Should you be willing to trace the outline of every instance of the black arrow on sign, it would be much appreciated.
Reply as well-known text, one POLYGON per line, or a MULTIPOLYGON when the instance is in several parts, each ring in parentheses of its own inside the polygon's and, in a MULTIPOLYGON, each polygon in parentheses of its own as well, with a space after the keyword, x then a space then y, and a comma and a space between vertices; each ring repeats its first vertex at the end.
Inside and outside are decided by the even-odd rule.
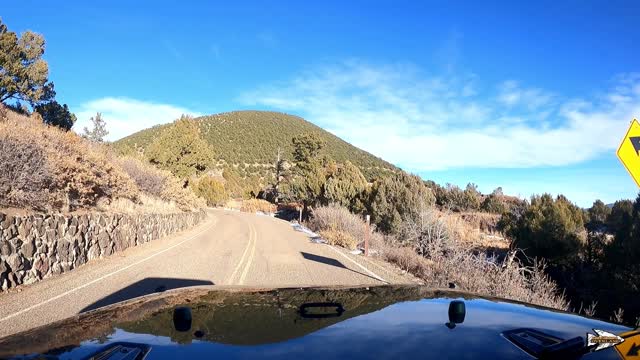
POLYGON ((629 139, 631 142, 633 146, 636 153, 637 155, 640 150, 640 137, 630 137, 629 139))
POLYGON ((634 343, 626 355, 627 356, 638 356, 640 351, 640 345, 636 345, 635 341, 634 343))

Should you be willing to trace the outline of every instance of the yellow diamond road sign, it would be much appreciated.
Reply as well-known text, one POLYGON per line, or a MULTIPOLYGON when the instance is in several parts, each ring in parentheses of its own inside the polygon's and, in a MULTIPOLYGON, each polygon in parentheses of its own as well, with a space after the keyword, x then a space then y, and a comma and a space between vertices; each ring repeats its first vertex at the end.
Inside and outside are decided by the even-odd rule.
POLYGON ((617 155, 638 186, 640 187, 640 124, 635 118, 631 123, 631 124, 624 138, 617 151, 617 155))

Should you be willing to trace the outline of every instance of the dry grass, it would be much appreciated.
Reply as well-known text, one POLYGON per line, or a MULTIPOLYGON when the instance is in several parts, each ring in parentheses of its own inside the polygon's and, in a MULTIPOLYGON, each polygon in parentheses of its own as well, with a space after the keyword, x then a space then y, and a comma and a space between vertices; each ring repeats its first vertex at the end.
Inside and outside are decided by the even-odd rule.
POLYGON ((107 204, 98 204, 97 209, 104 212, 132 214, 139 214, 143 213, 148 214, 168 214, 177 213, 183 210, 174 202, 169 202, 147 195, 141 194, 138 202, 134 202, 128 199, 122 199, 122 198, 114 200, 107 204))
POLYGON ((133 158, 118 159, 106 145, 94 144, 72 132, 45 125, 39 119, 27 117, 5 109, 0 104, 0 162, 2 169, 0 173, 0 207, 9 208, 13 207, 42 211, 72 211, 86 209, 115 209, 144 211, 148 209, 163 212, 175 206, 182 210, 194 210, 204 206, 204 202, 187 189, 183 188, 179 181, 168 172, 164 172, 133 158), (152 201, 149 196, 157 198, 152 201))
POLYGON ((117 159, 118 164, 138 186, 139 190, 152 196, 161 197, 166 185, 167 179, 172 176, 169 172, 161 170, 148 163, 146 163, 137 158, 130 156, 125 156, 117 159))
POLYGON ((269 213, 275 213, 277 210, 277 206, 265 200, 259 199, 251 199, 247 200, 244 200, 240 208, 240 211, 252 213, 258 212, 269 213))
POLYGON ((321 230, 319 233, 320 236, 327 241, 330 245, 339 246, 347 249, 352 250, 356 249, 359 241, 347 232, 334 229, 328 229, 326 230, 321 230))
POLYGON ((331 206, 321 207, 314 209, 312 216, 309 220, 307 226, 314 231, 325 231, 329 230, 343 232, 360 241, 364 240, 365 230, 365 224, 361 217, 350 213, 348 209, 337 205, 329 205, 331 206))
POLYGON ((66 132, 54 127, 47 126, 31 118, 13 114, 0 123, 0 146, 3 168, 0 174, 0 206, 28 207, 39 210, 50 210, 59 209, 66 210, 94 206, 101 199, 127 198, 135 201, 139 192, 133 181, 118 167, 113 164, 111 156, 105 147, 92 144, 71 132, 66 132))
MULTIPOLYGON (((134 157, 127 156, 117 159, 116 162, 124 171, 136 184, 140 191, 146 195, 157 198, 154 202, 158 204, 162 203, 175 204, 180 210, 189 211, 203 208, 205 205, 205 201, 197 196, 188 188, 184 188, 181 182, 169 172, 164 170, 159 169, 152 165, 134 157)), ((142 202, 140 208, 144 209, 146 205, 142 202)), ((157 206, 163 207, 162 204, 157 206)))
POLYGON ((544 264, 536 263, 530 267, 523 266, 517 259, 514 252, 500 261, 483 253, 474 252, 472 247, 456 238, 454 233, 449 232, 446 222, 437 212, 431 210, 425 212, 417 219, 403 225, 406 233, 413 237, 400 241, 390 242, 381 249, 383 258, 388 261, 424 280, 427 285, 435 287, 446 287, 450 283, 454 283, 463 290, 479 294, 511 299, 564 310, 568 309, 568 303, 558 291, 556 284, 548 278, 544 271, 544 264))
MULTIPOLYGON (((350 213, 348 209, 337 205, 324 206, 313 210, 313 215, 306 224, 311 230, 322 233, 323 232, 335 233, 337 232, 347 234, 356 241, 356 245, 348 248, 353 249, 359 245, 362 246, 366 235, 366 224, 361 216, 350 213)), ((369 239, 370 248, 380 248, 385 242, 384 236, 380 233, 375 231, 375 227, 371 224, 370 228, 369 239)))
POLYGON ((499 219, 499 215, 475 212, 461 213, 445 212, 433 210, 438 218, 442 219, 452 237, 463 247, 479 250, 488 249, 507 251, 510 246, 510 242, 501 235, 495 228, 495 222, 499 219))

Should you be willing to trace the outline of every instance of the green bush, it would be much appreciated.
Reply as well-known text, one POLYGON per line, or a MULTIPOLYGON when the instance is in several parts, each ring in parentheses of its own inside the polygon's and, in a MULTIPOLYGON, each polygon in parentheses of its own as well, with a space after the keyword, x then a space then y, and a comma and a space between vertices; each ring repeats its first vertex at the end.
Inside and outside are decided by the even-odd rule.
POLYGON ((408 174, 404 172, 398 172, 392 176, 379 180, 374 183, 368 196, 367 209, 371 215, 372 221, 376 225, 378 229, 386 233, 394 234, 399 232, 403 221, 418 217, 420 212, 431 206, 436 202, 432 192, 418 176, 408 174))
POLYGON ((353 211, 357 210, 359 198, 365 192, 367 185, 366 180, 358 168, 348 161, 343 165, 336 165, 331 169, 324 185, 324 204, 337 204, 348 208, 353 211))
POLYGON ((626 224, 630 222, 633 210, 633 202, 630 200, 620 200, 615 202, 612 208, 610 213, 607 217, 606 221, 606 225, 609 232, 615 234, 620 230, 625 228, 626 224))
POLYGON ((497 214, 501 214, 507 211, 507 207, 501 197, 493 193, 485 197, 480 208, 482 211, 497 214))
POLYGON ((208 176, 204 176, 196 182, 193 188, 195 194, 199 196, 205 200, 208 206, 220 206, 225 204, 228 199, 228 196, 225 190, 223 183, 216 179, 212 177, 208 176))
POLYGON ((548 193, 543 195, 532 197, 531 204, 519 209, 514 209, 510 212, 503 214, 499 223, 499 228, 512 238, 514 246, 524 250, 527 255, 534 257, 540 257, 560 262, 576 256, 583 246, 583 242, 578 235, 584 228, 582 210, 561 195, 554 200, 548 193))

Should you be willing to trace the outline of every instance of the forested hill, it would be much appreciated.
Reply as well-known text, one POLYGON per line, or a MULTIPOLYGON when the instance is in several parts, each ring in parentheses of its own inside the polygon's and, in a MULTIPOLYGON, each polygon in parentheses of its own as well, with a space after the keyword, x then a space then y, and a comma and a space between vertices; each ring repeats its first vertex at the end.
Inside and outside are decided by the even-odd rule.
MULTIPOLYGON (((294 136, 307 133, 314 133, 326 142, 325 153, 336 161, 341 162, 349 161, 358 166, 366 178, 370 179, 398 170, 395 166, 373 155, 350 144, 336 136, 309 122, 299 117, 283 113, 263 111, 236 111, 195 118, 199 122, 202 136, 212 145, 219 165, 234 165, 242 172, 250 173, 255 172, 261 172, 267 165, 275 162, 279 147, 284 158, 290 159, 293 148, 291 141, 294 136)), ((168 125, 161 125, 135 133, 116 142, 114 146, 119 150, 123 152, 137 148, 146 149, 168 125)))

